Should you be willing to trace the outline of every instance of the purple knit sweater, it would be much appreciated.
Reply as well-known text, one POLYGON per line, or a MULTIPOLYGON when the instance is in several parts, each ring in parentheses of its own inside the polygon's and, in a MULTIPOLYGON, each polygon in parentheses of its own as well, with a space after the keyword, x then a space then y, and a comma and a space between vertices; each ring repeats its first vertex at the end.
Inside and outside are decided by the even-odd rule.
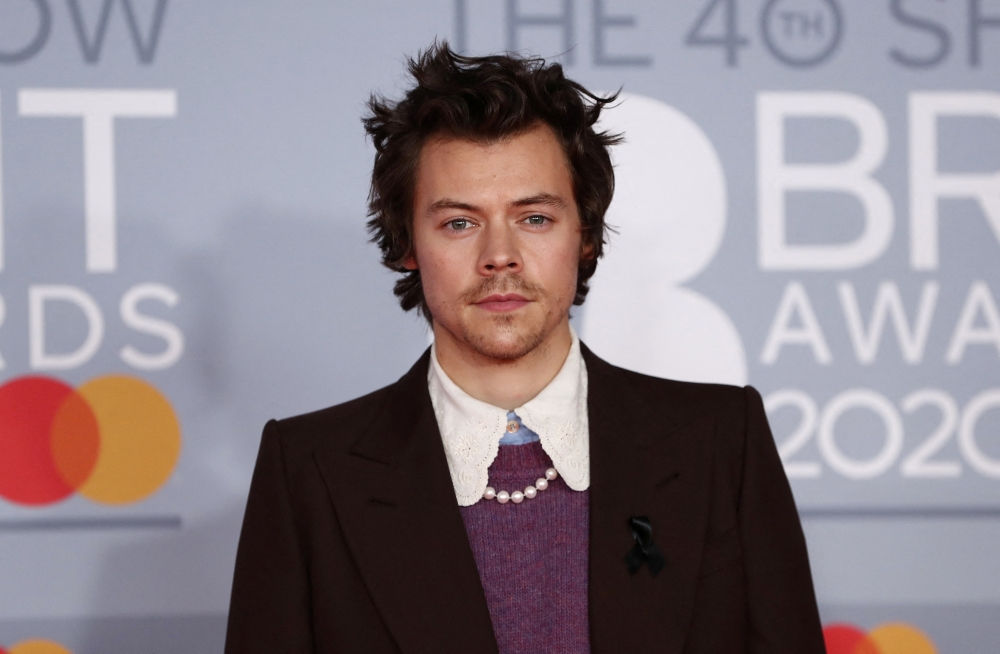
MULTIPOLYGON (((570 490, 560 478, 534 499, 515 505, 482 500, 461 510, 484 590, 500 654, 535 654, 539 652, 577 654, 589 652, 588 589, 588 493, 570 490)), ((489 470, 489 486, 510 492, 533 484, 552 463, 537 441, 521 445, 503 445, 489 470)))

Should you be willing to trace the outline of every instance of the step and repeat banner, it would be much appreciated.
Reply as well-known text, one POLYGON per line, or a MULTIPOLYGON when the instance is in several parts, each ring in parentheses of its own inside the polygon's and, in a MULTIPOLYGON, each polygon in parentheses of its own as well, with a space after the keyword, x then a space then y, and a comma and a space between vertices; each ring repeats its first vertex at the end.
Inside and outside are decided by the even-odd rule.
POLYGON ((254 0, 3 0, 0 4, 0 651, 12 654, 221 652, 236 543, 261 428, 266 421, 345 401, 396 380, 428 345, 422 320, 399 310, 363 226, 372 152, 359 123, 369 92, 397 95, 405 88, 404 57, 442 37, 466 53, 531 52, 562 61, 569 75, 592 89, 623 94, 602 124, 627 136, 614 152, 619 188, 608 218, 617 231, 574 323, 588 345, 613 363, 663 377, 754 385, 762 392, 805 527, 830 654, 983 654, 1000 642, 1000 87, 1000 0, 467 0, 268 3, 254 0))

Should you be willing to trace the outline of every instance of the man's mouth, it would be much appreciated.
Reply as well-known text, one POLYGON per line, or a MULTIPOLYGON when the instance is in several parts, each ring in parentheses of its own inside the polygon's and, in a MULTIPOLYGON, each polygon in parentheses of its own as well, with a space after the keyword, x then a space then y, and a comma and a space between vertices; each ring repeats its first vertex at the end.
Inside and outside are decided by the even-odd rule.
POLYGON ((485 310, 495 312, 509 312, 521 308, 531 301, 518 294, 511 293, 509 294, 493 294, 475 302, 475 305, 485 310))

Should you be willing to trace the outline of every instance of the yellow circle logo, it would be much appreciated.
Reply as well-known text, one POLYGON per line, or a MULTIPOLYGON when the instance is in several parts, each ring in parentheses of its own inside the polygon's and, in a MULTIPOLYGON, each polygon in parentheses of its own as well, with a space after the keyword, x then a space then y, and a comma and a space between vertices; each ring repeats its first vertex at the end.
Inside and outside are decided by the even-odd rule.
POLYGON ((938 654, 938 650, 929 637, 916 627, 902 622, 882 624, 867 633, 853 625, 841 623, 827 625, 824 629, 824 637, 827 654, 938 654))
MULTIPOLYGON (((15 645, 11 649, 7 650, 8 654, 72 654, 72 652, 54 641, 37 639, 37 640, 24 641, 15 645)), ((3 648, 0 648, 0 654, 4 654, 3 648)))
POLYGON ((14 379, 0 386, 0 497, 25 505, 45 505, 59 501, 76 492, 96 503, 115 505, 137 502, 151 495, 169 479, 179 458, 181 446, 180 424, 168 400, 154 387, 141 379, 124 375, 107 375, 92 379, 75 389, 59 380, 41 376, 25 376, 14 379))

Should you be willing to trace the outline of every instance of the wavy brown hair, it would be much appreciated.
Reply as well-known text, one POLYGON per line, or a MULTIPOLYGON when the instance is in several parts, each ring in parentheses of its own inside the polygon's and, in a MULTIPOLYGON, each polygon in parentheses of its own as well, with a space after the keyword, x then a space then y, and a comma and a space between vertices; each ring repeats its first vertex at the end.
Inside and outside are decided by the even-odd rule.
POLYGON ((621 141, 621 136, 594 130, 602 109, 617 98, 617 93, 606 98, 595 95, 576 82, 566 78, 559 63, 548 64, 542 59, 507 54, 479 57, 464 57, 453 52, 443 41, 418 54, 416 58, 407 58, 408 71, 415 83, 397 103, 373 93, 363 124, 376 149, 368 205, 368 229, 382 253, 382 264, 403 275, 393 287, 404 311, 415 308, 430 320, 419 270, 407 270, 403 264, 414 255, 412 228, 415 179, 421 149, 430 136, 446 136, 490 144, 524 133, 542 122, 553 129, 567 157, 582 228, 582 246, 574 304, 582 304, 589 290, 588 283, 602 254, 608 230, 604 217, 614 193, 614 174, 608 147, 621 141))

